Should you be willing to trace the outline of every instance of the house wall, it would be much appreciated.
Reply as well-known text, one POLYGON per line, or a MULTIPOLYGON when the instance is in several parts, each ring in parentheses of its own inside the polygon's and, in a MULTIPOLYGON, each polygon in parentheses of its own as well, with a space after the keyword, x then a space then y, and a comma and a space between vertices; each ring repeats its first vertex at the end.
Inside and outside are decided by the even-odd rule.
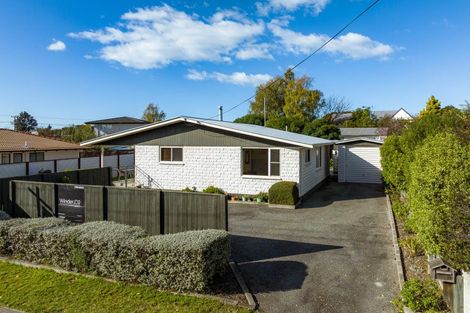
POLYGON ((79 150, 61 150, 59 151, 46 151, 44 156, 45 160, 65 159, 74 158, 78 158, 79 156, 79 150))
POLYGON ((160 146, 152 145, 135 145, 135 151, 136 183, 156 188, 179 190, 189 187, 195 187, 200 191, 210 185, 216 186, 229 193, 246 194, 255 194, 268 191, 271 185, 281 180, 300 182, 299 148, 280 147, 280 178, 251 178, 243 177, 241 171, 242 151, 240 146, 183 146, 183 162, 179 164, 170 164, 160 163, 160 146))
POLYGON ((412 115, 411 117, 405 110, 401 109, 392 117, 395 119, 404 119, 409 120, 407 119, 412 119, 412 115))
POLYGON ((300 186, 299 190, 300 196, 303 196, 325 179, 329 174, 328 164, 329 152, 329 146, 322 146, 322 156, 321 165, 318 169, 316 166, 315 149, 310 149, 311 157, 311 162, 305 162, 305 155, 309 149, 302 149, 300 156, 300 186))

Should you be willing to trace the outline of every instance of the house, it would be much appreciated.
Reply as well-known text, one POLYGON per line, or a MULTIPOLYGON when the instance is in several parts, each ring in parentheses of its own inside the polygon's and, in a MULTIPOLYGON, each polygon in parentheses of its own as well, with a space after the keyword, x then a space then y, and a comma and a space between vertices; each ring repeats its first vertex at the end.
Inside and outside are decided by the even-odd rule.
POLYGON ((336 143, 338 150, 337 166, 338 170, 338 182, 363 183, 382 183, 381 168, 381 162, 380 147, 383 143, 383 141, 369 138, 353 138, 337 141, 336 143))
POLYGON ((143 125, 148 124, 147 121, 131 117, 123 116, 124 117, 109 118, 107 119, 97 120, 85 122, 85 124, 92 126, 97 137, 98 136, 102 136, 133 128, 143 125))
POLYGON ((382 118, 386 116, 391 116, 393 120, 394 119, 410 120, 414 117, 405 110, 406 109, 401 108, 397 110, 375 111, 371 113, 379 119, 382 118))
POLYGON ((77 158, 79 157, 79 152, 85 149, 77 144, 67 142, 43 137, 23 132, 14 131, 9 129, 0 129, 0 164, 5 164, 51 160, 77 158))
POLYGON ((100 145, 135 146, 135 156, 136 184, 148 187, 166 189, 181 190, 187 187, 195 187, 199 191, 211 185, 233 194, 255 194, 268 191, 272 184, 282 180, 298 182, 300 196, 305 195, 328 177, 330 149, 333 141, 260 126, 222 121, 181 116, 176 118, 131 129, 86 141, 81 146, 100 145))
POLYGON ((388 128, 354 128, 340 127, 340 139, 363 138, 369 138, 373 139, 382 140, 382 141, 387 137, 388 133, 388 128))

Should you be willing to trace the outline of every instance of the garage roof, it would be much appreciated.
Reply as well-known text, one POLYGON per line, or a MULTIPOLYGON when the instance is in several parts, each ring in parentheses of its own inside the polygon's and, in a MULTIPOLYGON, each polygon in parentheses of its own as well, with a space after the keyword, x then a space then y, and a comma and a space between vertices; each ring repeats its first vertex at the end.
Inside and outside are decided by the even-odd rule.
POLYGON ((81 143, 81 146, 86 146, 96 144, 106 144, 106 142, 116 139, 132 135, 182 122, 195 124, 217 129, 224 130, 230 132, 247 135, 259 138, 310 148, 320 145, 333 145, 334 141, 324 139, 296 133, 255 125, 222 121, 216 120, 197 118, 184 116, 180 116, 172 119, 126 130, 86 141, 81 143))
POLYGON ((360 141, 362 141, 379 144, 383 144, 383 141, 381 140, 371 138, 363 137, 355 137, 357 138, 352 138, 340 140, 335 142, 336 145, 352 143, 360 141))

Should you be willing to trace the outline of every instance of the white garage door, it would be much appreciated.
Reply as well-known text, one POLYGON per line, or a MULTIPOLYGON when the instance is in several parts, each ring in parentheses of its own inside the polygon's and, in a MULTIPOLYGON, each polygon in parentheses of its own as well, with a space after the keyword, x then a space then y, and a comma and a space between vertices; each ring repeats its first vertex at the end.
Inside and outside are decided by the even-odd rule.
POLYGON ((382 183, 381 176, 380 151, 379 147, 346 147, 345 170, 345 178, 346 182, 369 183, 382 183))

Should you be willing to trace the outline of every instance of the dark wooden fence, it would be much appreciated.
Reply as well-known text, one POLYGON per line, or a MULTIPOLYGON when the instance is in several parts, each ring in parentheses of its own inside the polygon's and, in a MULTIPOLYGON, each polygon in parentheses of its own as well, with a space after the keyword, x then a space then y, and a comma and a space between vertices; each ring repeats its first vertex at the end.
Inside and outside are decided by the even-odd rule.
MULTIPOLYGON (((92 221, 107 220, 125 224, 143 227, 150 234, 164 234, 180 232, 189 230, 208 229, 228 229, 227 197, 223 195, 151 189, 127 188, 85 185, 85 221, 92 221)), ((39 182, 11 181, 12 209, 14 216, 37 217, 58 216, 58 186, 65 184, 39 182)))
POLYGON ((55 173, 46 173, 28 176, 14 177, 4 178, 0 179, 0 209, 8 213, 12 213, 12 209, 10 191, 10 182, 15 180, 22 181, 41 182, 64 183, 91 185, 102 185, 107 186, 112 185, 112 170, 110 166, 105 168, 101 168, 78 170, 55 173))

